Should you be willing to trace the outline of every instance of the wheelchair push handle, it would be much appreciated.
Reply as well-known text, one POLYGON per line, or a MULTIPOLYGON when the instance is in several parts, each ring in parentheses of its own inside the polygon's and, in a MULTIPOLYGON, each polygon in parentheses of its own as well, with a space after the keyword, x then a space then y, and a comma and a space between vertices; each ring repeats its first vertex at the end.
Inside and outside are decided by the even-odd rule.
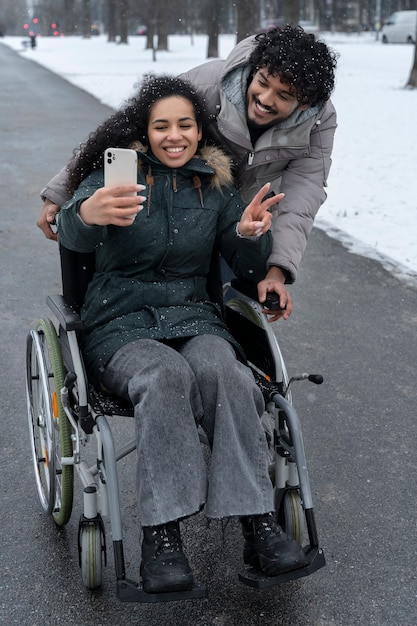
POLYGON ((278 294, 274 292, 270 292, 266 294, 266 299, 264 304, 265 308, 269 309, 271 311, 283 311, 286 309, 286 305, 283 307, 281 307, 280 302, 280 298, 278 294))
MULTIPOLYGON (((232 288, 244 294, 253 300, 258 302, 258 293, 257 288, 255 284, 243 279, 233 278, 230 283, 232 288)), ((274 292, 268 292, 266 295, 266 299, 262 306, 263 306, 271 311, 282 311, 286 309, 286 305, 283 309, 280 305, 280 298, 278 294, 274 292)))

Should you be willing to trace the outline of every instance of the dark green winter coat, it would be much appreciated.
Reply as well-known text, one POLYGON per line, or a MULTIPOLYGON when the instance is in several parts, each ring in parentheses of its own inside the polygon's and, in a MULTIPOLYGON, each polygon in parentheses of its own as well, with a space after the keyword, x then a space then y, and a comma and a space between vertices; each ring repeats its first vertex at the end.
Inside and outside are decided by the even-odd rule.
POLYGON ((228 158, 217 148, 209 147, 179 170, 167 168, 149 154, 138 152, 138 183, 145 184, 147 200, 131 226, 127 227, 85 225, 78 214, 80 204, 104 184, 102 171, 95 171, 82 183, 72 199, 61 208, 58 225, 59 239, 65 247, 80 252, 96 252, 96 272, 89 285, 81 315, 83 322, 82 347, 87 370, 97 384, 100 379, 100 372, 111 357, 121 346, 141 338, 161 340, 207 334, 217 334, 235 343, 223 322, 220 308, 208 299, 206 279, 213 251, 216 247, 237 275, 256 282, 264 278, 266 261, 271 250, 271 234, 267 233, 256 241, 238 237, 236 227, 245 206, 230 184, 232 180, 228 158))

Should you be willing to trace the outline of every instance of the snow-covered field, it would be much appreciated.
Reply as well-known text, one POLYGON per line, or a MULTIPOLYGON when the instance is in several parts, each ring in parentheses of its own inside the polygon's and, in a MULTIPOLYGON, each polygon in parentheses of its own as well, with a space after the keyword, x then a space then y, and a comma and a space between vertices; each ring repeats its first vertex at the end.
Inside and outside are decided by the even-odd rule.
MULTIPOLYGON (((408 282, 417 285, 417 90, 404 89, 412 66, 414 47, 406 45, 382 45, 373 34, 341 35, 323 33, 322 38, 340 54, 336 88, 333 99, 338 112, 338 124, 327 201, 320 210, 316 224, 330 235, 339 239, 355 252, 378 259, 391 271, 408 282)), ((131 37, 128 45, 109 44, 104 35, 86 40, 77 37, 55 38, 39 38, 36 49, 23 49, 22 37, 4 37, 0 42, 18 51, 28 59, 38 62, 113 107, 117 107, 130 95, 135 84, 145 72, 176 74, 206 61, 207 36, 170 36, 168 52, 157 52, 155 61, 150 50, 145 50, 145 37, 131 37)), ((220 39, 220 56, 225 57, 235 43, 234 35, 222 35, 220 39)))

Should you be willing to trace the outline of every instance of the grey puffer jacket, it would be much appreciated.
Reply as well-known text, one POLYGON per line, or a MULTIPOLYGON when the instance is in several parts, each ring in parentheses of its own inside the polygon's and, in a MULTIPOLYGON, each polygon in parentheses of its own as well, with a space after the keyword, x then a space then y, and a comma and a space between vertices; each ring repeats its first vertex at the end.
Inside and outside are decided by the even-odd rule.
POLYGON ((268 261, 268 266, 280 266, 288 272, 287 282, 294 282, 317 211, 326 198, 325 187, 331 164, 331 156, 336 125, 336 112, 330 100, 321 106, 295 112, 291 117, 265 131, 253 146, 246 122, 246 91, 249 72, 248 60, 256 42, 254 37, 249 37, 237 45, 226 59, 210 61, 181 75, 194 84, 205 100, 208 111, 213 120, 211 128, 212 133, 233 157, 236 170, 235 183, 245 201, 249 201, 264 183, 270 182, 274 193, 285 192, 285 197, 277 206, 273 229, 273 251, 268 261))
MULTIPOLYGON (((249 71, 248 60, 256 41, 252 36, 239 43, 225 60, 210 61, 181 75, 193 83, 206 102, 207 108, 213 119, 211 127, 212 133, 230 154, 236 165, 235 184, 247 204, 264 183, 271 182, 273 192, 286 194, 275 210, 272 253, 266 267, 277 266, 287 271, 287 282, 294 281, 312 229, 316 213, 326 198, 325 187, 331 164, 331 156, 336 125, 336 112, 330 100, 317 108, 309 108, 302 112, 269 129, 252 145, 246 122, 246 83, 249 71)), ((69 198, 66 189, 66 172, 64 168, 42 188, 41 195, 61 207, 69 198)))
POLYGON ((232 179, 229 160, 218 148, 209 148, 178 170, 167 168, 151 155, 139 152, 138 183, 145 184, 147 201, 131 226, 85 226, 78 214, 80 204, 104 184, 102 171, 95 171, 81 184, 73 199, 63 206, 58 218, 59 241, 66 247, 79 252, 95 252, 96 272, 88 288, 81 314, 83 322, 82 345, 86 366, 92 379, 99 385, 100 372, 110 358, 121 346, 141 338, 164 340, 206 334, 220 335, 240 349, 225 326, 219 306, 210 300, 207 290, 207 278, 213 251, 218 249, 237 275, 256 283, 264 277, 266 261, 271 251, 271 232, 254 241, 237 236, 236 226, 244 209, 243 202, 230 185, 232 179))

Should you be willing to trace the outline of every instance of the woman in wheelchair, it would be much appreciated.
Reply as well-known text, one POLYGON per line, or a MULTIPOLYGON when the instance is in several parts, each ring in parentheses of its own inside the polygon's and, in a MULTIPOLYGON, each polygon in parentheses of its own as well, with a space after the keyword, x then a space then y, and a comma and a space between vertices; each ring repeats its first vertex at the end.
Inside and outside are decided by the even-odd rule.
POLYGON ((239 516, 244 538, 243 560, 270 577, 305 566, 307 560, 299 544, 289 538, 275 522, 272 485, 268 473, 268 450, 260 418, 264 409, 263 397, 237 345, 223 321, 221 307, 207 294, 207 278, 214 249, 220 252, 237 276, 256 283, 263 278, 271 244, 269 208, 281 199, 282 195, 264 199, 270 187, 265 185, 246 208, 232 186, 230 159, 217 147, 202 144, 206 123, 201 102, 190 85, 177 78, 148 76, 137 94, 93 133, 72 160, 69 177, 74 195, 59 214, 58 233, 63 246, 79 252, 96 252, 96 272, 89 285, 82 311, 83 328, 82 349, 90 382, 129 401, 134 405, 137 445, 137 496, 143 536, 140 570, 144 589, 148 594, 191 589, 195 581, 182 545, 179 521, 205 508, 206 517, 216 519, 239 516), (138 185, 103 186, 103 155, 108 146, 134 147, 138 155, 138 185), (198 433, 198 424, 205 432, 212 448, 209 480, 198 433), (140 184, 146 185, 146 196, 138 195, 140 184))

